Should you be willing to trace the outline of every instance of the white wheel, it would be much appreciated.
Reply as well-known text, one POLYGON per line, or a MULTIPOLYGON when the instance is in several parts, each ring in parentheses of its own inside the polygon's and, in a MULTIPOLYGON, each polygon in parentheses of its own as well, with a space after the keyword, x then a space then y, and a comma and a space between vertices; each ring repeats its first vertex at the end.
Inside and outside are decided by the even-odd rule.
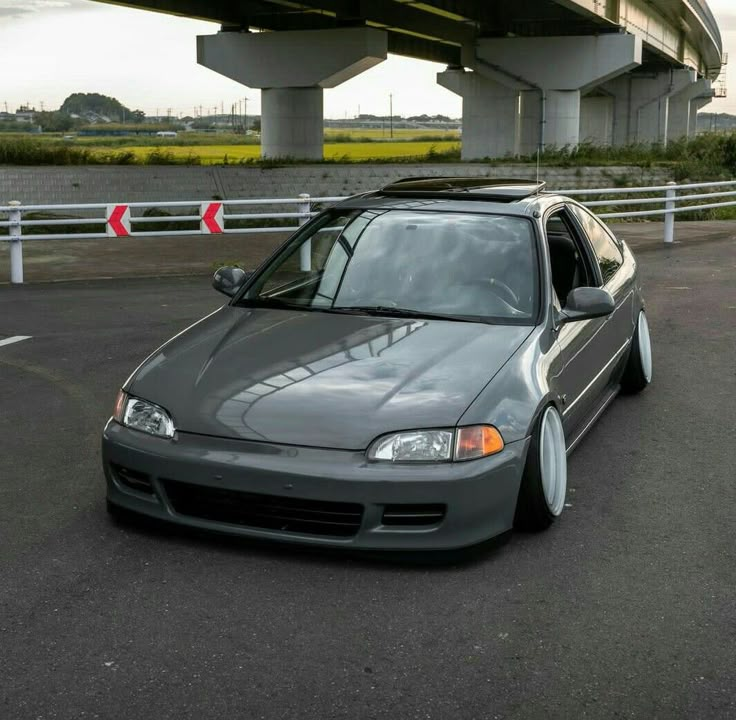
POLYGON ((652 354, 650 334, 648 323, 645 313, 643 311, 639 313, 638 324, 638 339, 641 367, 644 378, 647 384, 651 382, 652 376, 652 354))
POLYGON ((643 391, 652 381, 652 348, 649 327, 645 312, 642 309, 639 313, 635 330, 632 339, 630 353, 621 380, 621 387, 624 392, 631 393, 637 393, 643 391))
POLYGON ((540 426, 539 461, 539 469, 543 491, 549 512, 556 517, 562 513, 565 503, 567 479, 567 468, 566 447, 563 426, 559 415, 555 408, 549 407, 545 412, 540 426))

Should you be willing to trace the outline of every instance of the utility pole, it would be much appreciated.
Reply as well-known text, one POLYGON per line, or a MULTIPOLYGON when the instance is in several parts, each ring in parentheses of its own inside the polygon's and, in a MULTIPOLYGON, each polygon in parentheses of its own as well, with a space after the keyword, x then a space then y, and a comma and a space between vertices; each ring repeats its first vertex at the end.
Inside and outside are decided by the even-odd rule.
POLYGON ((243 113, 243 117, 244 131, 247 135, 247 104, 248 98, 244 96, 243 113))
POLYGON ((389 96, 390 102, 390 138, 393 138, 393 109, 392 100, 393 96, 391 92, 389 96))

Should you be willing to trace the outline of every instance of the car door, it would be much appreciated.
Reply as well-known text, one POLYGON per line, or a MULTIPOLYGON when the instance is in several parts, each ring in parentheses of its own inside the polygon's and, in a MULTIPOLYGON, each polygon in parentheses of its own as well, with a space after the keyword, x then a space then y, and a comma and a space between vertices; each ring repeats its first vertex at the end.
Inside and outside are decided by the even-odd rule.
POLYGON ((610 393, 617 380, 622 362, 625 358, 631 331, 633 307, 633 288, 630 276, 621 270, 624 262, 623 250, 608 229, 589 211, 576 203, 570 202, 564 208, 573 225, 572 229, 593 273, 590 283, 607 290, 615 301, 615 310, 610 316, 585 321, 566 323, 559 330, 558 339, 565 361, 563 373, 566 377, 565 384, 570 389, 565 405, 566 424, 572 429, 587 421, 610 393))
MULTIPOLYGON (((560 361, 556 364, 553 386, 561 399, 563 407, 563 425, 567 438, 572 439, 575 429, 584 419, 590 411, 591 397, 587 390, 594 382, 598 372, 595 346, 592 342, 603 323, 602 318, 561 324, 555 328, 560 361)), ((563 204, 552 209, 545 219, 545 230, 550 262, 553 302, 557 311, 564 310, 568 293, 578 287, 598 285, 598 277, 592 252, 569 208, 563 204)))

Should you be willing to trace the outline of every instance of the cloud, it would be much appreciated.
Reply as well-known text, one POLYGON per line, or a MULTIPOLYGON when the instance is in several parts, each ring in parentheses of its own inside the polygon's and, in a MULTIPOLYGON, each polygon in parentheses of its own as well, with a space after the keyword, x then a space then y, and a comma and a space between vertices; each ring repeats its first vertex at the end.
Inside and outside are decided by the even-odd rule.
POLYGON ((0 0, 0 17, 27 17, 31 14, 46 11, 65 9, 72 9, 95 8, 94 3, 83 0, 0 0))

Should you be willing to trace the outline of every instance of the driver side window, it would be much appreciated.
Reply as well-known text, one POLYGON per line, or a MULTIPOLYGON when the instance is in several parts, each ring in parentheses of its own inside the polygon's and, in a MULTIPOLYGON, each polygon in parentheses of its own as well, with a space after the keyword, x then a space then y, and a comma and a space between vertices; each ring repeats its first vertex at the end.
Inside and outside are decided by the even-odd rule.
POLYGON ((569 292, 578 287, 590 286, 593 277, 586 260, 581 250, 572 225, 562 210, 550 216, 546 224, 546 236, 550 258, 553 290, 556 297, 556 303, 559 308, 564 308, 569 292))

